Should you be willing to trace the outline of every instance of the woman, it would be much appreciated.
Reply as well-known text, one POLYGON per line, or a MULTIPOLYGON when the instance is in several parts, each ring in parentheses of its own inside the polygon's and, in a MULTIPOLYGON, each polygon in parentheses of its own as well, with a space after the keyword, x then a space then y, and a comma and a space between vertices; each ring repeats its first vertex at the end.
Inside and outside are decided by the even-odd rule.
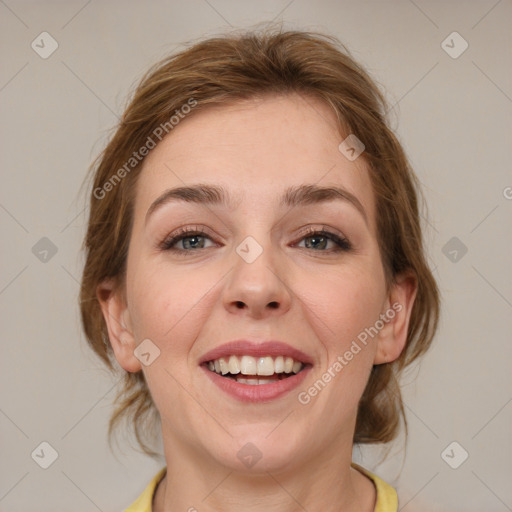
POLYGON ((114 372, 114 358, 123 369, 124 383, 108 432, 124 417, 132 419, 140 446, 149 455, 147 428, 160 421, 166 464, 128 511, 334 510, 346 512, 397 511, 395 489, 351 460, 353 443, 384 443, 396 438, 404 414, 398 383, 399 372, 428 349, 438 324, 439 292, 424 256, 417 200, 418 184, 400 145, 385 121, 386 102, 369 76, 336 39, 316 33, 271 31, 221 37, 203 41, 157 64, 143 78, 112 139, 96 163, 90 201, 90 217, 84 245, 87 253, 81 288, 82 323, 90 346, 114 372))

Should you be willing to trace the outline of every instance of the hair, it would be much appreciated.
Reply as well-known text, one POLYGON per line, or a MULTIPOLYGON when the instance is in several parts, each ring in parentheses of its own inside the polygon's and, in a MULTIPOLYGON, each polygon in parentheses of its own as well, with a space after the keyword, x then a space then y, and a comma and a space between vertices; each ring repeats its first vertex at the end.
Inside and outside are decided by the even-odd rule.
MULTIPOLYGON (((409 324, 406 344, 399 358, 392 362, 373 366, 365 389, 358 406, 354 443, 386 443, 397 437, 402 417, 407 437, 407 424, 399 384, 399 377, 403 369, 427 351, 435 334, 439 319, 440 300, 437 285, 427 263, 422 238, 418 197, 421 193, 420 184, 386 118, 388 106, 383 95, 363 67, 354 60, 345 46, 334 36, 313 32, 263 29, 259 31, 235 32, 202 40, 158 62, 144 74, 109 142, 90 167, 93 185, 90 193, 88 225, 83 245, 86 255, 80 290, 81 320, 88 344, 113 373, 117 372, 106 325, 97 295, 97 286, 109 277, 125 293, 127 255, 132 226, 135 188, 143 160, 133 160, 133 154, 147 143, 149 137, 161 126, 169 126, 169 119, 193 100, 195 104, 191 117, 210 105, 224 105, 246 99, 295 93, 322 101, 333 110, 339 123, 340 134, 355 134, 366 147, 361 156, 366 164, 376 199, 378 242, 388 287, 401 272, 412 272, 417 281, 417 292, 409 324)), ((151 440, 147 426, 154 426, 159 417, 142 371, 133 373, 122 370, 122 382, 109 423, 109 440, 123 418, 131 423, 141 450, 152 457, 158 454, 146 443, 151 440)))

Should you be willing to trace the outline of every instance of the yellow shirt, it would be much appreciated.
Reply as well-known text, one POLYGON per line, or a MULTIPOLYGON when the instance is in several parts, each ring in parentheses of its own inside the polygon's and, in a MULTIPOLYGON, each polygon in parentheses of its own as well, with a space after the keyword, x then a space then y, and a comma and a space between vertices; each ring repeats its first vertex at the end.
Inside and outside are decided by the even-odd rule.
MULTIPOLYGON (((351 466, 358 470, 367 476, 373 481, 376 488, 376 506, 373 512, 397 512, 398 508, 398 503, 397 494, 394 488, 372 473, 353 462, 351 466)), ((123 512, 152 512, 152 503, 153 495, 158 483, 162 480, 166 472, 166 467, 163 467, 151 481, 143 492, 135 502, 123 512)))

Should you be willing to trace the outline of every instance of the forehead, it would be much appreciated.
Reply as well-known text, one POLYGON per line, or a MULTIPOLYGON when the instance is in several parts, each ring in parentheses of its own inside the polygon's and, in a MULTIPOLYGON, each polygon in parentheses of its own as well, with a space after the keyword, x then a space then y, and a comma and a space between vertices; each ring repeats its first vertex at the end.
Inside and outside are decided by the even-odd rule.
POLYGON ((370 180, 363 157, 350 162, 337 148, 345 136, 340 134, 334 112, 320 100, 294 94, 286 96, 275 96, 239 101, 233 104, 211 106, 191 114, 180 122, 146 157, 138 182, 136 198, 136 217, 144 216, 153 201, 166 189, 204 183, 220 185, 228 191, 233 209, 243 206, 250 208, 272 205, 281 199, 282 193, 292 185, 341 186, 357 197, 368 214, 369 222, 373 224, 374 199, 370 180))

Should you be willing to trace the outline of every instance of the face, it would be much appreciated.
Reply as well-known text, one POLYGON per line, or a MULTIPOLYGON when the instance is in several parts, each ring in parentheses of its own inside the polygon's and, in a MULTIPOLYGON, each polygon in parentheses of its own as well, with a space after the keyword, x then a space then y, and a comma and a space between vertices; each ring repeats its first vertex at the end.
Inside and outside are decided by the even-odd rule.
POLYGON ((137 185, 133 225, 127 262, 126 301, 114 292, 102 304, 116 358, 126 371, 143 371, 161 418, 165 450, 182 450, 198 460, 242 471, 251 470, 247 456, 262 457, 254 468, 265 470, 287 469, 327 457, 334 451, 351 453, 357 406, 373 365, 396 359, 403 348, 414 292, 405 279, 387 290, 377 239, 375 197, 362 156, 351 162, 338 148, 343 138, 338 132, 334 113, 320 101, 293 95, 245 101, 230 106, 210 107, 185 119, 146 157, 137 185), (177 193, 175 188, 203 186, 203 195, 193 191, 177 193), (223 203, 219 194, 206 192, 208 187, 223 191, 223 203), (338 189, 323 192, 319 188, 338 189))

